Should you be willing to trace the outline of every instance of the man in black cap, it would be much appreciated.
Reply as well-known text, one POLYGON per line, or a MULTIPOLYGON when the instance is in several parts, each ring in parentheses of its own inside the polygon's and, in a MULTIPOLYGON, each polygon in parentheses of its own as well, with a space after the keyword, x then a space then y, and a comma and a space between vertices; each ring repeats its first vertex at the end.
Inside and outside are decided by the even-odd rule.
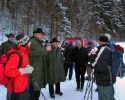
POLYGON ((107 42, 108 44, 108 40, 109 41, 107 36, 103 35, 99 37, 99 41, 100 47, 99 45, 98 49, 97 58, 96 56, 95 60, 92 64, 92 65, 95 69, 95 77, 98 90, 98 92, 99 100, 114 100, 113 93, 113 83, 115 83, 115 78, 111 73, 112 57, 112 52, 110 48, 109 49, 107 42))
POLYGON ((47 83, 47 68, 46 70, 47 66, 46 59, 47 51, 50 51, 51 49, 52 48, 48 47, 45 48, 43 44, 43 40, 45 36, 45 34, 41 28, 37 28, 33 33, 33 36, 30 41, 31 45, 30 46, 30 51, 29 55, 30 61, 30 65, 34 67, 34 72, 33 72, 31 80, 32 80, 30 86, 31 96, 31 100, 39 100, 40 93, 40 89, 45 87, 47 83), (34 82, 38 84, 37 85, 35 84, 34 83, 34 82))
POLYGON ((0 53, 0 57, 3 53, 4 54, 8 51, 9 51, 12 46, 13 48, 14 42, 13 43, 14 36, 11 32, 10 34, 6 34, 6 36, 8 39, 8 40, 2 43, 1 46, 0 53))

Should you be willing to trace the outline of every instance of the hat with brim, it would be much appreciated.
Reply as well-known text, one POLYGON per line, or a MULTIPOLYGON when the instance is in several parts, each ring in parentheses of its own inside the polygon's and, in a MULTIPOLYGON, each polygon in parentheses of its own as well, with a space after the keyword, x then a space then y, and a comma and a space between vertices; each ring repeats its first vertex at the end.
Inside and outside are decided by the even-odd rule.
POLYGON ((14 38, 14 34, 10 33, 11 34, 5 34, 5 35, 7 38, 12 37, 14 38))
POLYGON ((50 43, 56 42, 60 42, 57 38, 53 38, 51 42, 50 43))
POLYGON ((33 34, 40 33, 44 35, 45 35, 45 34, 41 28, 37 28, 33 33, 33 34))

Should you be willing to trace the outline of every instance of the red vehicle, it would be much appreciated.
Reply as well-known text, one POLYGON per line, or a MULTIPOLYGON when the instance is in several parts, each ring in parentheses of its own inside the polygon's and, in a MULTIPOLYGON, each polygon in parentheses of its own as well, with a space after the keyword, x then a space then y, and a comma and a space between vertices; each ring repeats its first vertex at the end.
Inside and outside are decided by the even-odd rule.
POLYGON ((84 38, 79 37, 69 38, 66 37, 62 44, 63 45, 65 45, 65 43, 69 43, 69 41, 73 41, 73 45, 76 45, 77 40, 78 41, 82 41, 82 46, 85 47, 87 46, 85 45, 89 42, 92 42, 92 40, 88 40, 84 38))

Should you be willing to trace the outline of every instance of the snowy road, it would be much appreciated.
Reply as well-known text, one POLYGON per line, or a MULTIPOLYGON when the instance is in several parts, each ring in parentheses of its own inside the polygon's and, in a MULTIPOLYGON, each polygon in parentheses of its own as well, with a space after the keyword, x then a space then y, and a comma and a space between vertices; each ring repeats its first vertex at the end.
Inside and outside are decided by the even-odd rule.
MULTIPOLYGON (((64 94, 64 95, 60 97, 60 96, 56 95, 55 94, 56 98, 55 100, 83 100, 84 96, 84 92, 86 88, 87 87, 84 87, 84 91, 82 92, 74 90, 76 89, 75 77, 73 77, 73 79, 71 81, 67 80, 66 82, 62 83, 61 84, 61 90, 64 94)), ((45 95, 47 98, 47 100, 51 100, 50 95, 49 97, 48 86, 46 90, 44 89, 42 90, 45 95)), ((97 93, 94 92, 94 91, 96 87, 94 85, 93 91, 94 95, 93 93, 93 100, 98 100, 97 97, 97 93)), ((43 100, 41 96, 40 100, 43 100)), ((87 80, 85 83, 86 86, 87 82, 87 80)))
MULTIPOLYGON (((61 84, 61 88, 63 93, 65 94, 62 96, 61 97, 56 95, 56 99, 54 100, 83 100, 84 96, 84 93, 86 88, 87 80, 85 83, 85 87, 83 92, 81 92, 75 91, 76 86, 75 82, 75 78, 72 78, 74 79, 70 81, 68 80, 65 82, 61 84)), ((118 78, 116 83, 115 85, 115 89, 116 91, 115 96, 116 100, 125 100, 125 93, 124 95, 125 91, 125 78, 121 79, 118 78)), ((47 88, 42 90, 45 95, 47 99, 48 100, 52 100, 49 95, 48 88, 47 86, 47 88)), ((96 86, 94 84, 93 91, 93 99, 91 100, 98 100, 98 96, 96 92, 95 91, 96 86)), ((41 96, 40 100, 43 100, 41 96)))
MULTIPOLYGON (((84 91, 82 92, 75 91, 76 86, 75 82, 75 78, 73 76, 73 79, 71 81, 67 80, 67 81, 61 84, 61 89, 64 94, 64 95, 60 97, 61 96, 56 95, 56 99, 54 100, 83 100, 85 88, 84 89, 84 91)), ((115 87, 116 93, 115 94, 116 100, 125 100, 125 78, 121 79, 117 79, 117 84, 116 82, 115 87)), ((5 99, 6 95, 6 89, 0 86, 0 100, 7 100, 5 99)), ((49 95, 48 89, 48 85, 46 89, 42 89, 42 90, 45 95, 47 99, 48 100, 52 100, 49 95)), ((95 91, 96 86, 94 84, 93 91, 93 99, 91 100, 98 100, 98 97, 96 92, 95 91)), ((40 100, 44 100, 43 99, 41 95, 40 100)), ((87 80, 85 83, 85 87, 86 87, 87 80)))

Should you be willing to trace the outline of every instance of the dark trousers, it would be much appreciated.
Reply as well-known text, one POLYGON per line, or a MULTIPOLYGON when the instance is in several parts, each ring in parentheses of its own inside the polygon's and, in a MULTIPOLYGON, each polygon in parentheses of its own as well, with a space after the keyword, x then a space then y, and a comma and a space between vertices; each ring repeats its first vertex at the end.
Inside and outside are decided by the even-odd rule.
POLYGON ((32 83, 29 88, 30 92, 30 100, 39 100, 40 95, 40 91, 34 90, 33 85, 32 83))
MULTIPOLYGON (((50 95, 54 94, 54 84, 50 85, 49 83, 49 91, 50 95)), ((55 83, 55 92, 58 93, 60 92, 60 83, 59 81, 56 85, 55 83)))
POLYGON ((28 88, 27 90, 21 93, 17 93, 11 94, 13 93, 7 93, 7 100, 30 100, 30 94, 28 88), (13 94, 13 98, 12 96, 13 94))
POLYGON ((86 67, 83 66, 79 66, 77 65, 75 66, 75 77, 76 77, 76 82, 77 82, 77 88, 80 88, 80 85, 82 89, 84 85, 85 77, 84 76, 85 76, 85 72, 86 72, 86 67), (81 85, 80 84, 81 84, 81 85))
POLYGON ((11 0, 7 0, 7 5, 6 3, 7 7, 9 7, 9 4, 11 0))
POLYGON ((65 74, 67 78, 68 70, 69 72, 69 79, 72 79, 73 71, 73 65, 69 65, 65 64, 65 74))
POLYGON ((114 95, 114 88, 111 84, 111 86, 98 86, 98 94, 99 100, 115 100, 114 95))

